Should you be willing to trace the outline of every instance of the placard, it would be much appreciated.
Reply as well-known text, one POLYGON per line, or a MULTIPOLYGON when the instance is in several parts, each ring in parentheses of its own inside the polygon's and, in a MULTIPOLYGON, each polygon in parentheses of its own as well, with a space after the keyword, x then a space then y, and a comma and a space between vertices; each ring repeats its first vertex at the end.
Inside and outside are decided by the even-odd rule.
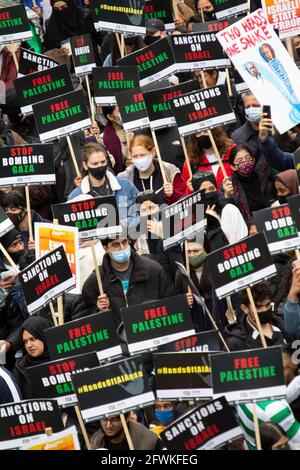
POLYGON ((249 5, 250 5, 249 1, 243 0, 210 0, 214 7, 214 11, 217 19, 221 19, 231 17, 229 16, 241 15, 245 14, 249 12, 249 5))
MULTIPOLYGON (((2 237, 11 230, 16 228, 12 222, 8 217, 2 208, 0 206, 0 238, 2 237)), ((0 242, 1 244, 1 239, 0 242)))
POLYGON ((30 377, 33 394, 38 398, 52 398, 56 399, 59 406, 66 407, 77 404, 77 400, 72 383, 73 374, 78 373, 78 375, 83 372, 98 366, 99 364, 96 353, 88 353, 68 358, 44 363, 37 366, 27 368, 30 377))
POLYGON ((19 60, 18 77, 20 77, 31 74, 36 72, 40 72, 59 65, 57 62, 51 59, 44 55, 39 54, 33 51, 22 48, 19 49, 20 53, 19 60))
POLYGON ((123 230, 119 222, 119 213, 115 195, 111 195, 80 201, 71 201, 67 203, 51 205, 54 220, 56 218, 61 225, 78 228, 80 241, 117 235, 123 230))
POLYGON ((164 22, 166 31, 171 31, 175 29, 175 25, 173 16, 172 5, 171 0, 146 0, 145 11, 145 21, 154 19, 158 19, 164 22))
POLYGON ((139 87, 139 74, 136 66, 114 66, 112 67, 97 67, 93 69, 92 74, 93 88, 95 101, 98 106, 111 106, 117 104, 116 94, 123 91, 133 89, 139 87))
POLYGON ((92 0, 90 3, 90 9, 92 13, 94 24, 96 30, 113 31, 128 34, 142 35, 146 34, 144 12, 145 4, 145 0, 135 0, 134 2, 131 0, 106 0, 106 2, 102 3, 98 0, 92 0))
POLYGON ((122 352, 117 333, 114 324, 111 311, 106 311, 101 313, 100 312, 72 321, 60 326, 50 328, 45 331, 45 336, 51 359, 55 360, 71 356, 72 355, 81 354, 89 352, 96 352, 98 357, 99 362, 105 360, 109 360, 121 356, 122 352))
POLYGON ((212 278, 217 297, 221 299, 233 293, 251 286, 276 274, 276 267, 269 251, 267 241, 264 233, 260 232, 239 242, 217 250, 207 255, 207 261, 212 278))
POLYGON ((141 407, 153 405, 155 398, 151 389, 148 377, 141 360, 141 356, 135 356, 134 358, 122 360, 108 365, 102 366, 81 374, 75 374, 72 379, 81 411, 82 416, 85 422, 95 421, 105 417, 114 416, 141 407))
POLYGON ((31 264, 19 273, 19 279, 24 295, 27 306, 28 313, 32 314, 63 293, 71 289, 75 286, 75 280, 72 275, 70 268, 64 249, 60 246, 41 258, 31 264))
POLYGON ((70 43, 74 67, 75 75, 79 76, 91 74, 92 70, 96 65, 92 40, 90 34, 70 37, 70 43))
POLYGON ((221 350, 220 343, 220 339, 217 330, 210 330, 212 331, 207 331, 190 336, 182 338, 160 346, 158 348, 158 352, 213 352, 221 350))
POLYGON ((26 12, 24 5, 20 4, 20 5, 11 6, 0 9, 0 45, 29 40, 33 38, 26 12))
POLYGON ((130 307, 121 309, 121 315, 123 320, 128 346, 129 353, 132 354, 157 348, 160 345, 189 335, 195 333, 190 311, 185 295, 178 296, 137 305, 130 307))
POLYGON ((148 115, 147 114, 146 106, 143 94, 140 88, 136 88, 121 92, 116 95, 117 102, 122 119, 123 124, 123 128, 125 132, 132 132, 139 129, 143 129, 149 127, 150 124, 148 115))
POLYGON ((33 439, 31 439, 23 445, 23 450, 32 451, 72 451, 81 450, 80 445, 78 437, 78 432, 76 426, 71 426, 58 433, 54 433, 49 436, 45 435, 40 435, 33 439))
POLYGON ((194 33, 195 32, 213 32, 215 33, 221 31, 229 26, 233 24, 237 21, 237 18, 225 18, 227 19, 219 20, 215 20, 207 21, 203 23, 193 23, 192 28, 194 33))
POLYGON ((218 354, 211 357, 213 393, 215 398, 225 395, 228 402, 233 403, 284 398, 286 394, 281 346, 274 346, 266 348, 218 354))
POLYGON ((270 24, 272 24, 275 29, 278 30, 280 39, 298 35, 300 32, 300 15, 299 0, 288 0, 286 1, 282 0, 279 2, 276 0, 262 0, 262 6, 270 24))

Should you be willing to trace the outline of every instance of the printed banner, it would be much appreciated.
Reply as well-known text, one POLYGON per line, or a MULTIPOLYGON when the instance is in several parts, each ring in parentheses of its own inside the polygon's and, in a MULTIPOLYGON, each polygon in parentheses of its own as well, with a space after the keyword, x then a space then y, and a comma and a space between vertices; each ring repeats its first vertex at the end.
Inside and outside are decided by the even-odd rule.
POLYGON ((40 72, 59 65, 58 63, 48 57, 20 47, 19 67, 18 72, 18 78, 27 75, 37 72, 40 72))
POLYGON ((221 19, 231 17, 229 16, 241 15, 245 14, 249 12, 249 2, 246 0, 210 0, 214 7, 215 14, 217 19, 221 19))
POLYGON ((123 91, 133 89, 139 87, 139 74, 136 66, 115 66, 113 67, 97 67, 93 69, 92 74, 93 88, 95 101, 98 106, 109 106, 117 104, 116 94, 123 91))
POLYGON ((144 10, 145 8, 145 0, 105 0, 105 2, 101 2, 100 0, 92 0, 90 3, 90 9, 92 13, 94 23, 96 30, 113 31, 127 34, 146 35, 144 10))
POLYGON ((0 45, 29 40, 33 38, 26 12, 24 5, 20 4, 20 5, 11 6, 0 9, 0 45))
POLYGON ((175 29, 175 25, 173 16, 172 5, 172 0, 146 0, 145 11, 145 21, 154 19, 158 19, 164 22, 166 31, 171 31, 175 29))
POLYGON ((278 3, 278 0, 262 0, 262 6, 270 24, 272 24, 275 29, 279 31, 279 37, 282 39, 289 37, 298 35, 300 32, 300 7, 299 0, 286 0, 288 1, 281 0, 278 3))
POLYGON ((216 330, 211 330, 196 334, 192 336, 187 337, 176 340, 158 347, 158 352, 213 352, 221 350, 220 345, 220 341, 218 333, 216 330))
MULTIPOLYGON (((13 229, 15 229, 15 227, 11 220, 8 217, 2 208, 0 206, 0 238, 2 237, 8 232, 13 229)), ((1 244, 1 239, 0 242, 1 244)))
POLYGON ((148 115, 147 114, 146 106, 143 94, 140 88, 132 89, 118 93, 116 97, 120 113, 122 118, 123 124, 123 129, 127 132, 132 132, 139 129, 143 129, 149 127, 150 124, 148 115))
POLYGON ((298 232, 300 232, 300 195, 296 195, 287 198, 288 203, 291 213, 293 220, 294 220, 297 227, 298 232))
POLYGON ((193 32, 213 32, 215 33, 221 31, 231 25, 235 23, 238 19, 236 18, 229 18, 231 19, 227 19, 216 21, 218 20, 207 21, 203 23, 193 23, 192 28, 193 26, 193 32))
POLYGON ((53 433, 50 437, 44 434, 40 435, 33 439, 30 439, 29 442, 23 445, 23 450, 32 451, 36 450, 37 451, 71 451, 80 450, 80 446, 78 438, 78 432, 76 426, 71 426, 58 433, 53 433))
POLYGON ((92 41, 90 34, 85 35, 77 36, 70 38, 70 44, 72 53, 72 57, 74 66, 75 75, 79 76, 83 75, 87 75, 91 73, 93 68, 96 67, 96 63, 95 59, 93 46, 92 41))

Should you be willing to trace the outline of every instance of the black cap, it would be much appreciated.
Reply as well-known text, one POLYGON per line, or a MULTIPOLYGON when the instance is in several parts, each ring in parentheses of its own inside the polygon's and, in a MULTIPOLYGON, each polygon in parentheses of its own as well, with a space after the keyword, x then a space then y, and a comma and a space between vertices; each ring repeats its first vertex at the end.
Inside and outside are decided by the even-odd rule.
POLYGON ((146 30, 146 31, 150 33, 154 33, 158 31, 165 31, 165 25, 163 21, 159 19, 150 19, 145 22, 146 30))
POLYGON ((13 228, 3 236, 0 238, 0 242, 5 249, 8 249, 9 247, 15 240, 23 238, 22 237, 20 233, 17 229, 13 228))

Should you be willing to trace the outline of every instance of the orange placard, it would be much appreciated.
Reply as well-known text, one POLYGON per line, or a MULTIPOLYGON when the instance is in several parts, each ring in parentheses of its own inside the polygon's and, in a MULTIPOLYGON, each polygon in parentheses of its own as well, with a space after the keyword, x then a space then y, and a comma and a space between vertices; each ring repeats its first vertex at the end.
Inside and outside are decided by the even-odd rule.
POLYGON ((300 33, 300 9, 299 0, 288 0, 284 1, 272 0, 263 0, 263 7, 266 14, 270 23, 279 31, 279 35, 281 39, 288 37, 294 36, 300 33))

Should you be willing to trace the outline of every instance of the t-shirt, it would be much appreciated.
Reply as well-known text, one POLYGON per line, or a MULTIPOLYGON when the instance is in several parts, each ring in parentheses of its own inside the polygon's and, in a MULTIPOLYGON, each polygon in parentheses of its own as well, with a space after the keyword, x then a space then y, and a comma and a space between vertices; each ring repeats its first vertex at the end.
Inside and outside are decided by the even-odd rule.
POLYGON ((128 291, 129 285, 129 281, 133 266, 132 263, 132 261, 131 260, 128 269, 125 271, 118 271, 114 269, 113 270, 113 271, 117 278, 119 278, 122 284, 124 295, 126 296, 128 291))

